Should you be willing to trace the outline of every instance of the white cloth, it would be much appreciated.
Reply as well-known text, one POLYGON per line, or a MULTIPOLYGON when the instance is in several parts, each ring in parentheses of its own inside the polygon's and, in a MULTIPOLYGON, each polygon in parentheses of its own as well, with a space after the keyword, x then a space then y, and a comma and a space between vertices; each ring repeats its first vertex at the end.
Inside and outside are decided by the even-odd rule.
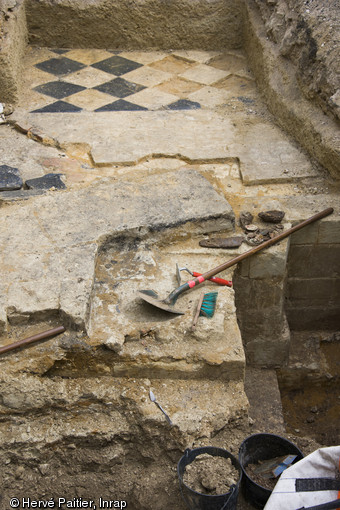
POLYGON ((340 446, 334 446, 317 450, 285 470, 280 477, 267 503, 263 510, 296 510, 302 507, 307 507, 329 502, 337 499, 338 495, 338 491, 295 492, 295 480, 298 478, 330 478, 335 479, 339 470, 340 450, 340 446))

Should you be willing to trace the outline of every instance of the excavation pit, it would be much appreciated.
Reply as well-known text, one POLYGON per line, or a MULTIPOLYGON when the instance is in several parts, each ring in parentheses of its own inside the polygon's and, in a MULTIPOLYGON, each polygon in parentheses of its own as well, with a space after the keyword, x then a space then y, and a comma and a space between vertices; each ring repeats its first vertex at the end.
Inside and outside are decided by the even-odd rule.
MULTIPOLYGON (((339 432, 333 424, 337 414, 339 303, 339 156, 337 141, 336 49, 332 5, 296 5, 293 11, 286 0, 261 2, 227 0, 201 1, 83 2, 22 0, 1 6, 0 101, 5 106, 0 133, 1 164, 17 168, 24 186, 18 191, 0 191, 1 225, 0 333, 2 345, 64 323, 66 334, 1 356, 0 403, 2 506, 13 496, 42 500, 56 498, 95 500, 126 501, 128 509, 149 510, 152 493, 152 510, 182 509, 175 466, 186 448, 215 445, 237 454, 240 443, 253 432, 271 432, 289 436, 304 452, 339 441, 339 432), (257 223, 260 210, 277 209, 285 211, 285 229, 328 207, 334 207, 335 214, 222 275, 233 280, 233 289, 220 287, 214 318, 200 317, 195 333, 190 330, 198 293, 194 290, 177 300, 185 312, 183 318, 161 315, 136 298, 136 290, 153 287, 162 297, 176 287, 176 264, 202 272, 249 248, 245 243, 236 251, 199 247, 202 238, 243 234, 238 223, 240 211, 250 211, 257 223), (29 182, 52 172, 62 174, 63 190, 28 190, 29 182), (149 397, 150 388, 173 421, 172 428, 149 397), (245 387, 245 372, 256 374, 254 388, 245 387)), ((210 283, 203 286, 209 293, 217 288, 210 283)), ((239 509, 250 508, 240 498, 239 509)))

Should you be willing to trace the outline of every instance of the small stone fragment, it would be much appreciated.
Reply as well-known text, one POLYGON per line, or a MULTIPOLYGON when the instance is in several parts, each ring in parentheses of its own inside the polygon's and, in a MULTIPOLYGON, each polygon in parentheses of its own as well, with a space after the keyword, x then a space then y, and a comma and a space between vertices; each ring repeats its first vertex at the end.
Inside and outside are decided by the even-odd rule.
POLYGON ((259 228, 257 225, 252 224, 249 224, 245 226, 245 229, 250 232, 256 232, 260 229, 259 228))
POLYGON ((6 165, 0 165, 0 191, 7 191, 18 190, 22 188, 23 182, 20 176, 20 172, 19 172, 18 168, 13 167, 6 165))
POLYGON ((66 189, 66 185, 61 178, 62 174, 57 174, 49 173, 42 177, 27 180, 25 183, 28 189, 41 189, 48 190, 52 188, 57 189, 66 189))
POLYGON ((265 237, 260 234, 258 234, 253 237, 247 236, 247 243, 251 245, 259 245, 263 243, 263 242, 267 240, 265 237))
POLYGON ((250 212, 244 211, 243 210, 240 214, 239 220, 240 226, 244 229, 245 229, 246 225, 251 224, 253 220, 253 216, 250 212))
POLYGON ((212 248, 219 248, 226 249, 237 248, 241 245, 244 240, 245 239, 241 236, 233 236, 235 237, 223 238, 216 238, 206 239, 199 242, 199 245, 203 247, 212 248))
POLYGON ((286 214, 282 211, 276 210, 269 210, 271 211, 266 211, 258 213, 259 218, 265 222, 272 223, 280 223, 286 214))
POLYGON ((49 465, 47 464, 40 464, 38 467, 39 470, 42 476, 47 476, 49 473, 49 465))

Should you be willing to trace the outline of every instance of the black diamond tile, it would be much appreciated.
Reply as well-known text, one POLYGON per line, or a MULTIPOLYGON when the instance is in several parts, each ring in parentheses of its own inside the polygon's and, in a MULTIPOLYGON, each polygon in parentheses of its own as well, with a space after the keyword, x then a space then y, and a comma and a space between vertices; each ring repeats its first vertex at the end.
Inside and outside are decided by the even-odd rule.
POLYGON ((123 98, 142 90, 146 87, 128 81, 122 78, 117 78, 115 79, 100 85, 92 88, 111 95, 116 97, 123 98))
POLYGON ((80 112, 82 109, 69 103, 62 101, 58 101, 56 102, 48 105, 39 109, 33 111, 30 113, 67 113, 80 112))
POLYGON ((125 58, 116 55, 109 58, 91 65, 92 67, 97 68, 105 72, 119 76, 129 72, 142 66, 143 65, 125 58))
POLYGON ((86 89, 86 87, 81 86, 66 82, 60 81, 55 81, 40 85, 34 88, 37 92, 50 96, 57 99, 60 99, 71 95, 86 89))
POLYGON ((194 102, 186 99, 181 99, 177 101, 166 106, 166 109, 177 110, 186 110, 197 109, 201 108, 200 104, 198 102, 194 102))
POLYGON ((136 111, 147 110, 147 108, 131 103, 122 99, 120 99, 112 103, 106 105, 95 110, 97 112, 121 111, 136 111))
POLYGON ((71 50, 67 49, 52 49, 49 51, 53 51, 51 52, 58 54, 63 54, 68 52, 69 51, 71 50))
POLYGON ((84 68, 85 65, 65 57, 59 58, 53 58, 35 65, 38 68, 46 72, 56 75, 56 76, 69 74, 84 68))

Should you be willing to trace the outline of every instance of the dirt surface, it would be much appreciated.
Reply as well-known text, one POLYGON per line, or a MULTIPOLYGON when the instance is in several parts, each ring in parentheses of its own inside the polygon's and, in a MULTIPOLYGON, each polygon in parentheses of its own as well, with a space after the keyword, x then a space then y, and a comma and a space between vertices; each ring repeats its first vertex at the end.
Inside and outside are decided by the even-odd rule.
POLYGON ((327 446, 331 446, 339 444, 340 440, 339 405, 340 383, 330 381, 323 383, 306 383, 303 387, 283 393, 282 403, 288 430, 296 432, 313 438, 317 441, 327 446))
POLYGON ((233 465, 230 459, 218 456, 214 456, 207 454, 201 454, 203 455, 198 455, 192 463, 186 466, 185 472, 183 478, 184 483, 189 487, 202 494, 216 495, 228 493, 232 485, 236 484, 239 477, 238 471, 233 465))
POLYGON ((273 490, 278 480, 278 478, 269 478, 265 477, 260 474, 259 475, 256 471, 259 467, 260 463, 255 463, 257 464, 250 464, 246 467, 246 471, 249 477, 257 484, 269 490, 273 490))

